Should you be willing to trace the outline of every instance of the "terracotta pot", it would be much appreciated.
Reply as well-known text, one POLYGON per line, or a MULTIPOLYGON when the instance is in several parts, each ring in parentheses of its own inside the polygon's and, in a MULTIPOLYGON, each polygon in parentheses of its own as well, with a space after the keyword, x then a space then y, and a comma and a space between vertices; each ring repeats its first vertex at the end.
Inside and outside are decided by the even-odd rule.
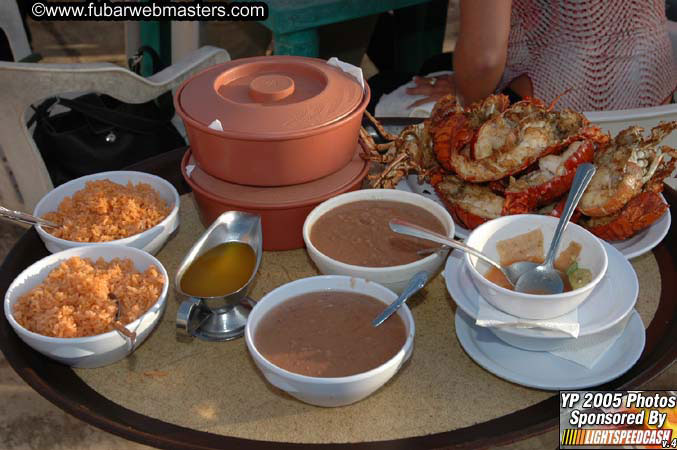
POLYGON ((184 156, 181 165, 182 174, 192 189, 202 222, 206 228, 224 211, 236 210, 259 214, 262 220, 263 238, 263 249, 268 250, 290 250, 304 247, 303 234, 303 227, 306 217, 317 205, 330 198, 343 193, 359 189, 369 169, 369 163, 363 160, 354 146, 352 159, 343 169, 319 180, 297 185, 278 187, 261 187, 233 184, 213 177, 201 170, 189 149, 184 156))
POLYGON ((214 177, 237 184, 260 186, 282 186, 300 184, 321 178, 338 171, 349 163, 354 154, 363 115, 370 98, 370 91, 365 82, 365 89, 351 76, 319 59, 290 56, 271 56, 239 59, 211 67, 187 80, 179 88, 174 100, 176 110, 183 120, 194 156, 200 168, 214 177), (220 121, 223 132, 209 127, 216 118, 220 121))

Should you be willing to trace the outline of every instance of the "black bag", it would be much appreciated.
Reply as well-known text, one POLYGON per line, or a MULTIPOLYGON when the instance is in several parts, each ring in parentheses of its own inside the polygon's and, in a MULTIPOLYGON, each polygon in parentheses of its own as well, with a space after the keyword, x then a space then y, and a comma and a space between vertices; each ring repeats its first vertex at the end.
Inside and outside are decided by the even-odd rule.
POLYGON ((55 187, 77 177, 109 170, 118 170, 141 160, 184 146, 186 142, 170 121, 174 112, 171 101, 171 91, 150 102, 139 104, 126 104, 106 95, 87 94, 74 99, 67 99, 58 97, 47 99, 34 109, 35 113, 27 125, 36 124, 33 136, 55 187), (50 116, 49 111, 57 103, 66 107, 70 110, 50 116))

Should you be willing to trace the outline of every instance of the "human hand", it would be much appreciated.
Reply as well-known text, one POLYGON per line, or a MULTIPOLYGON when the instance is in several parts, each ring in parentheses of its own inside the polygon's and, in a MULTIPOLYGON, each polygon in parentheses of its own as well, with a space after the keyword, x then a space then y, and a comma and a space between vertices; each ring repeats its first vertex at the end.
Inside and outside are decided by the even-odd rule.
POLYGON ((429 102, 433 102, 446 95, 455 93, 455 85, 452 75, 441 75, 434 77, 414 77, 413 81, 416 83, 416 87, 407 88, 406 93, 410 95, 423 95, 425 97, 414 102, 407 107, 412 108, 429 102))

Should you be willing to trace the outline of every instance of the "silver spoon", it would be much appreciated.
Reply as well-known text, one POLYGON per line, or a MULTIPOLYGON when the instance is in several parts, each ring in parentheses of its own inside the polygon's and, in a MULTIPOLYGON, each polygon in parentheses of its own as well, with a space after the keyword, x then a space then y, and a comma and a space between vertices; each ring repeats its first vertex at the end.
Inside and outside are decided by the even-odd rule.
POLYGON ((33 225, 39 225, 52 228, 57 228, 61 226, 54 222, 38 217, 32 215, 24 212, 11 210, 0 206, 0 217, 18 222, 33 225))
POLYGON ((422 271, 414 275, 398 298, 392 303, 380 314, 372 321, 373 327, 377 327, 383 323, 387 319, 400 308, 402 304, 406 302, 412 295, 424 287, 428 279, 428 272, 422 271))
POLYGON ((391 230, 398 233, 424 239, 453 247, 473 255, 485 261, 498 269, 502 272, 513 287, 521 275, 526 271, 532 268, 531 263, 520 262, 514 263, 507 267, 505 267, 494 261, 479 251, 471 247, 460 241, 452 239, 414 224, 398 219, 393 219, 388 222, 391 230))
POLYGON ((117 308, 115 316, 112 323, 113 326, 117 331, 128 339, 131 347, 134 348, 135 341, 137 336, 135 332, 129 330, 119 321, 121 312, 120 302, 117 297, 113 294, 109 292, 109 298, 115 302, 117 308))
POLYGON ((449 246, 445 245, 440 245, 442 246, 431 248, 427 248, 421 249, 417 251, 417 255, 429 255, 435 253, 440 253, 449 250, 449 246))
POLYGON ((516 284, 516 290, 521 292, 545 294, 557 294, 563 292, 564 286, 562 278, 553 266, 554 260, 563 234, 576 207, 596 170, 594 164, 586 163, 580 165, 577 170, 563 211, 552 239, 550 247, 544 263, 539 265, 533 263, 529 263, 533 267, 522 275, 516 284))

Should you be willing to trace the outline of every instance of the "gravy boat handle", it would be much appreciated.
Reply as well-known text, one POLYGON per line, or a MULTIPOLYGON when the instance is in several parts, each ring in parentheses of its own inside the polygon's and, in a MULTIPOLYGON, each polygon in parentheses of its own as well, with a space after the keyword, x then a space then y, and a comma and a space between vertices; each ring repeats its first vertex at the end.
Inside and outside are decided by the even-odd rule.
POLYGON ((178 330, 189 336, 194 337, 197 331, 204 322, 210 317, 205 313, 201 319, 193 320, 194 316, 203 308, 201 300, 194 297, 190 297, 179 305, 177 312, 176 326, 178 330))

